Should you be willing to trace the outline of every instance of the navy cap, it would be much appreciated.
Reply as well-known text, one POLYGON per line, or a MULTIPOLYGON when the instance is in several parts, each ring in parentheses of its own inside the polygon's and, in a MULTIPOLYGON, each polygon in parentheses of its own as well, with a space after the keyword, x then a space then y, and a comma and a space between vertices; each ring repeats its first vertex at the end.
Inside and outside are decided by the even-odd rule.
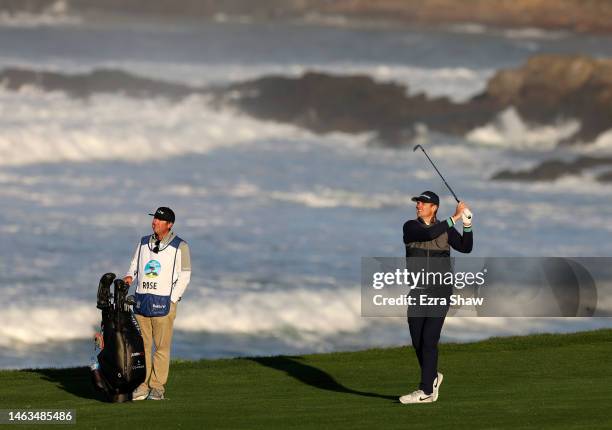
POLYGON ((437 194, 431 191, 424 191, 418 196, 413 197, 411 200, 416 202, 419 201, 426 203, 431 203, 436 205, 439 206, 439 198, 437 194))
POLYGON ((154 214, 148 214, 151 216, 160 220, 167 221, 171 223, 175 223, 175 215, 172 209, 171 209, 167 207, 159 207, 155 212, 154 214))

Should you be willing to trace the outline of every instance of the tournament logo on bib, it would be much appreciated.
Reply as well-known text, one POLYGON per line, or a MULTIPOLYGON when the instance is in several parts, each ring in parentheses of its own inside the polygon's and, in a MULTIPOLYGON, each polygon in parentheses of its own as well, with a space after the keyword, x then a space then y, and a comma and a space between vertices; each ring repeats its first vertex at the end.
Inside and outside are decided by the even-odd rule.
POLYGON ((151 260, 145 265, 144 269, 144 273, 147 278, 155 278, 159 276, 159 273, 161 269, 161 264, 156 260, 151 260))

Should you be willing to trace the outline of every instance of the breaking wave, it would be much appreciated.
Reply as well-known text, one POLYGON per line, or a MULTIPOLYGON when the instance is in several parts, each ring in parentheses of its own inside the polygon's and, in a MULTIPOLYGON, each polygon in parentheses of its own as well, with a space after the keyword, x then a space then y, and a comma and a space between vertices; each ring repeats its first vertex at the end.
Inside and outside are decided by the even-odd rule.
MULTIPOLYGON (((205 153, 220 147, 272 139, 293 140, 312 135, 294 126, 257 120, 234 110, 214 105, 202 86, 186 83, 174 83, 111 69, 99 70, 74 75, 61 72, 41 72, 26 69, 6 69, 0 73, 0 124, 4 130, 0 138, 0 165, 20 165, 69 161, 115 160, 136 161, 195 153, 205 153)), ((335 191, 323 190, 322 195, 312 196, 305 193, 294 195, 275 195, 278 200, 298 200, 314 207, 324 207, 333 203, 334 199, 355 200, 349 195, 337 196, 335 191)), ((327 135, 326 141, 364 141, 364 136, 353 136, 349 139, 327 135)), ((356 202, 359 207, 379 207, 387 205, 385 201, 380 200, 373 202, 356 202)), ((439 70, 453 80, 457 72, 469 78, 471 71, 439 70)), ((378 72, 383 75, 395 73, 394 69, 381 67, 378 72)))
POLYGON ((580 122, 577 120, 571 120, 552 125, 530 125, 525 123, 515 108, 510 107, 499 114, 494 122, 475 129, 469 132, 466 136, 467 140, 484 145, 509 148, 522 149, 550 150, 556 147, 558 143, 575 134, 580 128, 580 122))
POLYGON ((68 161, 75 162, 98 160, 118 160, 135 162, 194 153, 201 154, 221 147, 247 143, 263 139, 299 136, 301 132, 294 127, 271 122, 262 122, 230 110, 214 109, 200 96, 189 96, 176 104, 162 99, 142 100, 110 95, 95 95, 87 101, 70 98, 60 92, 45 92, 29 87, 17 92, 0 90, 0 114, 3 131, 0 137, 0 165, 20 165, 68 161))
MULTIPOLYGON (((409 344, 408 330, 404 318, 361 318, 359 287, 342 289, 313 291, 306 288, 274 292, 236 292, 222 296, 208 292, 197 297, 189 296, 179 306, 175 328, 177 337, 195 336, 199 333, 222 337, 227 345, 235 345, 224 353, 194 346, 178 348, 176 357, 204 358, 211 354, 215 357, 261 354, 272 355, 298 351, 305 352, 326 352, 341 349, 358 349, 409 344)), ((20 360, 10 359, 7 367, 40 366, 73 366, 86 364, 92 349, 88 341, 99 328, 100 314, 93 304, 63 302, 41 306, 10 306, 3 313, 3 323, 0 327, 0 346, 9 349, 11 356, 21 356, 20 360), (64 345, 74 349, 68 357, 32 360, 27 351, 44 349, 52 353, 52 345, 64 345)), ((570 332, 612 327, 608 318, 494 318, 461 317, 447 319, 441 342, 467 342, 481 340, 494 336, 510 336, 554 332, 570 332)))
MULTIPOLYGON (((69 12, 66 0, 58 0, 39 10, 4 10, 0 11, 0 27, 31 28, 39 27, 68 26, 81 24, 82 19, 78 16, 69 12)), ((27 8, 28 4, 22 5, 27 8)))
MULTIPOLYGON (((340 332, 354 332, 363 329, 368 322, 360 316, 360 301, 359 286, 352 287, 316 288, 324 284, 334 283, 334 280, 299 277, 290 281, 302 287, 291 287, 274 290, 258 290, 243 285, 248 282, 256 286, 258 281, 229 278, 223 281, 226 287, 216 290, 203 288, 196 285, 191 287, 185 299, 179 306, 180 314, 175 327, 181 331, 233 334, 269 334, 287 337, 288 342, 299 333, 312 339, 321 338, 340 332), (234 288, 231 284, 237 284, 245 288, 234 288)), ((0 330, 0 346, 33 345, 51 341, 58 342, 90 338, 99 325, 100 313, 95 307, 95 302, 47 300, 44 305, 33 305, 29 303, 13 303, 4 310, 0 330)))
MULTIPOLYGON (((371 193, 364 193, 343 189, 324 187, 317 187, 310 189, 286 191, 264 190, 252 183, 241 183, 230 189, 224 189, 223 194, 240 199, 253 199, 263 204, 272 201, 291 203, 311 208, 331 208, 346 207, 358 209, 378 209, 390 207, 404 207, 412 204, 411 197, 399 192, 371 193)), ((170 187, 169 191, 177 195, 200 198, 215 192, 197 187, 183 185, 170 187)))
POLYGON ((502 34, 506 37, 512 39, 517 39, 521 40, 525 39, 530 40, 557 40, 562 39, 568 37, 569 33, 566 31, 557 31, 547 30, 536 28, 518 28, 512 29, 503 30, 502 34))
POLYGON ((478 35, 484 34, 499 35, 508 39, 525 40, 558 40, 567 37, 570 33, 566 31, 549 30, 538 28, 513 28, 501 29, 477 23, 465 23, 463 24, 453 24, 446 26, 447 30, 454 33, 478 35))
POLYGON ((34 87, 46 91, 61 91, 76 97, 87 97, 98 94, 108 93, 125 95, 138 98, 147 98, 162 97, 172 99, 181 99, 190 95, 204 93, 204 89, 179 83, 175 83, 138 76, 120 70, 108 69, 96 69, 90 72, 75 74, 67 74, 59 72, 18 68, 6 68, 0 72, 0 82, 6 89, 18 91, 25 88, 34 87))
POLYGON ((321 72, 346 76, 367 75, 380 82, 396 82, 406 86, 409 94, 424 93, 431 97, 447 97, 456 102, 465 101, 484 90, 487 80, 494 74, 494 70, 485 69, 453 68, 426 68, 398 65, 380 65, 349 63, 323 64, 259 64, 246 67, 241 64, 180 64, 151 64, 146 62, 97 64, 86 68, 82 64, 58 63, 59 70, 37 69, 35 64, 25 64, 20 61, 0 58, 0 64, 20 64, 19 68, 6 66, 0 73, 0 81, 6 88, 14 90, 30 85, 49 91, 63 91, 74 96, 84 97, 99 93, 119 93, 136 97, 163 97, 178 99, 194 94, 205 93, 207 87, 224 85, 274 75, 297 77, 309 72, 321 72))

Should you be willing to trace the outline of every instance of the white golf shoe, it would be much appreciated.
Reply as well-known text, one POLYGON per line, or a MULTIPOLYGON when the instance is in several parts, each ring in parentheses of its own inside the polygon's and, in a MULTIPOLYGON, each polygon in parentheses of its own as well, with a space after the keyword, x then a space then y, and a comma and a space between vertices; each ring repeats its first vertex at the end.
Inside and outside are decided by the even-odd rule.
POLYGON ((144 400, 149 396, 150 390, 148 386, 144 384, 141 384, 132 394, 132 399, 133 401, 144 400))
POLYGON ((425 403, 429 403, 434 402, 434 393, 430 394, 425 394, 422 390, 418 390, 408 394, 400 397, 399 400, 402 404, 425 403))
POLYGON ((443 374, 439 372, 438 371, 437 376, 438 377, 434 380, 433 387, 433 402, 437 401, 439 393, 439 388, 443 381, 443 374))
POLYGON ((149 400, 163 400, 165 399, 163 391, 155 388, 152 388, 150 392, 146 399, 149 400))

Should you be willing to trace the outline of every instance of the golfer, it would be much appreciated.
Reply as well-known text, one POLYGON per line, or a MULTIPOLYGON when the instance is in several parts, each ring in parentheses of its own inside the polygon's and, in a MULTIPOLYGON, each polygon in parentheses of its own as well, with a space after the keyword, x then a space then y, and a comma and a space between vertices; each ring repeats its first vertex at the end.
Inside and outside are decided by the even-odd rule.
MULTIPOLYGON (((470 253, 473 245, 472 221, 471 213, 464 202, 459 202, 452 216, 442 221, 437 220, 437 212, 440 204, 438 195, 431 191, 426 191, 411 199, 416 202, 416 219, 407 221, 403 227, 403 237, 406 249, 407 267, 411 272, 419 272, 425 269, 425 273, 451 273, 450 247, 462 253, 470 253), (461 218, 464 230, 462 235, 456 230, 455 225, 461 218)), ((434 306, 430 303, 420 306, 417 300, 417 306, 408 306, 408 323, 413 346, 421 369, 421 379, 418 390, 400 397, 400 402, 404 404, 415 403, 427 403, 437 401, 443 375, 437 371, 438 359, 438 344, 444 320, 450 306, 448 302, 452 291, 452 285, 418 285, 413 291, 418 296, 423 296, 434 299, 434 306), (437 300, 447 298, 446 302, 437 300)))
POLYGON ((159 207, 153 215, 152 226, 153 234, 142 237, 137 247, 127 274, 123 279, 127 284, 136 283, 136 301, 135 312, 144 342, 146 369, 145 382, 134 391, 132 396, 133 400, 164 400, 165 386, 168 378, 173 324, 177 310, 177 306, 190 280, 191 274, 190 252, 187 243, 177 236, 171 229, 175 221, 175 213, 169 207, 159 207), (154 343, 155 351, 152 357, 152 347, 154 343))

